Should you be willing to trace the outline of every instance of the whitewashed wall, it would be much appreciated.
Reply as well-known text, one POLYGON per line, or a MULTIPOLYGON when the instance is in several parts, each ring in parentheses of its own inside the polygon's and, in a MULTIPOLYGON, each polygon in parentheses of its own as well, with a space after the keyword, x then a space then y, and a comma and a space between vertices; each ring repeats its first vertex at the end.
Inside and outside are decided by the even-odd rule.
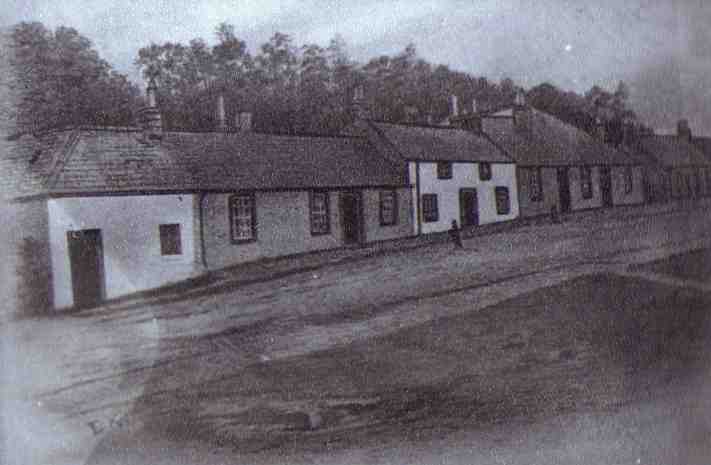
POLYGON ((189 277, 196 271, 195 259, 196 237, 194 229, 194 195, 150 195, 144 196, 93 197, 52 199, 48 201, 54 297, 55 308, 64 308, 74 305, 67 238, 67 231, 87 229, 100 229, 102 234, 106 297, 111 298, 138 291, 156 287, 189 277), (180 224, 182 255, 161 256, 159 224, 180 224))
MULTIPOLYGON (((437 179, 437 162, 419 162, 419 193, 420 197, 425 194, 438 194, 439 222, 422 222, 422 233, 428 233, 445 231, 450 228, 452 219, 460 222, 459 190, 465 188, 473 188, 477 189, 479 211, 479 224, 485 224, 513 220, 519 216, 518 196, 516 178, 516 166, 512 163, 499 164, 492 163, 492 179, 485 181, 480 180, 478 163, 470 162, 458 162, 452 163, 452 179, 437 179), (506 215, 497 215, 494 188, 499 186, 509 188, 510 213, 506 215)), ((411 162, 411 172, 415 163, 411 162)), ((415 178, 411 177, 411 182, 415 183, 415 178)), ((417 212, 421 220, 421 213, 417 212)))

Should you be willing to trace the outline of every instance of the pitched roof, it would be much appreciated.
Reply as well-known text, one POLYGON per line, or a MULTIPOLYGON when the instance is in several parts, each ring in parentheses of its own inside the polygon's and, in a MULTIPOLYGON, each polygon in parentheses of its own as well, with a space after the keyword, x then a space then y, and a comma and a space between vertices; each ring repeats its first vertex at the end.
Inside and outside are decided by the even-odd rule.
POLYGON ((677 136, 667 135, 651 135, 642 137, 639 141, 639 147, 641 152, 653 157, 661 164, 668 167, 711 165, 711 160, 704 155, 700 149, 689 141, 677 136))
POLYGON ((551 115, 535 109, 528 109, 529 118, 526 132, 514 130, 513 110, 507 109, 484 117, 483 126, 485 132, 522 166, 560 165, 626 165, 642 163, 639 159, 598 140, 586 132, 551 115))
POLYGON ((44 147, 31 169, 41 179, 43 192, 53 194, 92 192, 258 189, 275 189, 405 185, 405 171, 378 155, 374 147, 363 137, 316 137, 275 135, 252 133, 164 133, 161 141, 148 141, 140 130, 84 128, 79 130, 61 131, 43 138, 44 147))
POLYGON ((487 137, 467 130, 448 127, 422 126, 398 124, 371 121, 367 122, 375 131, 381 139, 386 142, 402 160, 437 161, 482 161, 504 163, 510 163, 514 161, 508 156, 487 137))

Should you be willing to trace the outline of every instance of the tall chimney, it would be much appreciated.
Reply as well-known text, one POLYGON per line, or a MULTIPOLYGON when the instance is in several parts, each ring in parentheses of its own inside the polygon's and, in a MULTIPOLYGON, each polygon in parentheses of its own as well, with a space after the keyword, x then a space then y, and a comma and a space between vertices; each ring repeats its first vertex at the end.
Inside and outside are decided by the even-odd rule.
POLYGON ((152 77, 146 90, 147 100, 147 106, 141 109, 139 113, 140 124, 147 138, 152 139, 160 139, 162 136, 162 119, 161 114, 157 106, 157 85, 154 79, 152 77))
POLYGON ((217 129, 224 132, 227 128, 226 122, 225 107, 224 97, 221 93, 218 98, 217 105, 217 129))
POLYGON ((453 94, 449 96, 449 102, 450 118, 456 118, 458 115, 459 117, 458 99, 456 95, 453 94))

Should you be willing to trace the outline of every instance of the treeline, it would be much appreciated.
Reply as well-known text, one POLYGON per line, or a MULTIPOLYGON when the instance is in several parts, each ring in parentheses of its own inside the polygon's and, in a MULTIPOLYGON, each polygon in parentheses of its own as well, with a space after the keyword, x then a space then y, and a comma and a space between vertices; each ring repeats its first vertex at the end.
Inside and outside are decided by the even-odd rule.
MULTIPOLYGON (((244 41, 238 38, 232 25, 224 23, 216 28, 213 46, 199 37, 184 43, 151 44, 140 49, 135 62, 146 81, 154 78, 159 86, 158 99, 165 126, 170 129, 209 130, 216 127, 216 102, 220 95, 224 97, 228 122, 234 121, 238 112, 252 112, 255 130, 278 133, 336 133, 352 120, 351 102, 353 89, 359 85, 365 90, 365 103, 372 118, 385 121, 422 123, 440 121, 448 115, 448 95, 456 94, 463 109, 470 111, 472 101, 476 100, 479 111, 495 110, 512 104, 520 87, 507 77, 498 82, 430 63, 419 56, 413 44, 393 56, 381 55, 361 64, 352 59, 342 38, 334 37, 327 46, 315 44, 298 45, 287 35, 277 32, 252 55, 244 41)), ((14 51, 13 67, 18 79, 21 98, 16 115, 25 127, 47 127, 74 124, 122 125, 135 123, 135 114, 143 102, 137 86, 111 68, 91 46, 91 42, 73 29, 61 27, 52 32, 39 23, 22 23, 14 28, 12 35, 14 51)), ((613 93, 595 86, 583 95, 563 91, 545 82, 527 91, 527 102, 536 107, 591 132, 601 120, 613 133, 623 120, 635 120, 635 114, 628 106, 628 89, 622 82, 613 93)))
POLYGON ((19 24, 10 29, 3 41, 10 43, 7 63, 1 65, 9 67, 8 78, 5 83, 15 98, 9 113, 17 132, 36 132, 69 125, 125 125, 133 122, 135 112, 142 102, 140 90, 137 85, 129 81, 126 76, 115 71, 96 51, 89 40, 73 28, 59 27, 54 31, 37 22, 19 24))

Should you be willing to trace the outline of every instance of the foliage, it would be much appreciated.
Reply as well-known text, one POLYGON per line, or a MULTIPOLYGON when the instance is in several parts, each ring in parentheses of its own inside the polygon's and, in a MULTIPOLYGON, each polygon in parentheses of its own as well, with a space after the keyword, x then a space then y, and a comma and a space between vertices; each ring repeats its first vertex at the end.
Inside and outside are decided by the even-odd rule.
POLYGON ((61 126, 84 124, 111 125, 125 125, 133 122, 133 115, 140 102, 140 90, 124 76, 114 71, 108 63, 99 57, 89 40, 72 28, 58 27, 54 32, 37 22, 19 24, 13 27, 10 36, 10 45, 13 52, 10 61, 10 67, 14 76, 12 87, 19 100, 13 116, 20 132, 29 132, 61 126))

